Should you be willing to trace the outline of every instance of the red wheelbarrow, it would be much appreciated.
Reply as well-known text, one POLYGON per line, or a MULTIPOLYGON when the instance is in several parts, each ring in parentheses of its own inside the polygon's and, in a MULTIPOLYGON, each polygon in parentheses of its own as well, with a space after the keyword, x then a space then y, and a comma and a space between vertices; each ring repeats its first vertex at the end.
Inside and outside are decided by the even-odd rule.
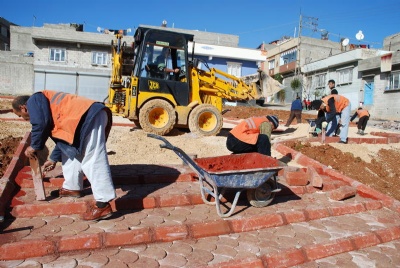
POLYGON ((198 175, 199 179, 201 195, 205 204, 216 205, 217 214, 221 217, 230 217, 234 211, 240 195, 245 189, 247 193, 247 198, 250 204, 255 207, 264 207, 268 205, 273 201, 275 194, 281 190, 277 182, 277 172, 283 168, 277 159, 257 153, 234 154, 230 155, 214 157, 192 159, 184 152, 179 148, 174 146, 163 137, 153 134, 146 135, 164 142, 160 147, 172 150, 198 175), (221 200, 227 189, 234 189, 236 192, 230 208, 224 214, 221 210, 221 200), (211 195, 215 201, 208 201, 206 194, 211 195))

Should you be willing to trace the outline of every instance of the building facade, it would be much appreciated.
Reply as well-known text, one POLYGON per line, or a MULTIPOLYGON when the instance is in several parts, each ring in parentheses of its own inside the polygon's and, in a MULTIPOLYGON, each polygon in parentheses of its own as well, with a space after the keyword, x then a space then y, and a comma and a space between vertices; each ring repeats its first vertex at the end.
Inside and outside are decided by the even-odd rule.
MULTIPOLYGON (((4 55, 0 54, 0 58, 12 62, 0 68, 0 77, 7 77, 8 73, 13 78, 0 85, 0 93, 13 95, 28 94, 45 89, 53 89, 76 94, 100 101, 107 99, 112 64, 110 44, 115 39, 113 34, 83 32, 83 25, 69 24, 46 24, 42 27, 28 27, 10 26, 11 36, 10 51, 4 55), (25 59, 27 69, 22 73, 17 71, 14 75, 12 70, 17 68, 18 62, 13 63, 12 59, 25 59)), ((203 59, 208 62, 209 67, 213 67, 237 76, 241 76, 249 74, 256 73, 261 61, 266 60, 260 50, 245 49, 237 47, 238 41, 238 36, 192 31, 195 36, 195 44, 194 55, 203 59)), ((128 47, 134 43, 133 36, 126 35, 123 40, 128 47)), ((167 29, 185 33, 190 32, 182 29, 167 29)))
POLYGON ((352 108, 354 109, 358 107, 360 102, 364 102, 364 99, 369 98, 364 90, 363 92, 364 85, 358 74, 359 72, 359 61, 384 54, 386 52, 379 50, 371 49, 357 48, 334 55, 322 60, 314 61, 303 66, 302 71, 304 80, 303 81, 304 94, 306 98, 312 100, 321 98, 322 96, 331 94, 327 84, 330 79, 335 80, 336 88, 338 90, 339 94, 344 96, 350 100, 352 108))
POLYGON ((365 97, 363 100, 363 105, 369 110, 372 117, 376 119, 400 121, 400 33, 384 38, 384 49, 387 49, 384 54, 359 61, 359 76, 363 85, 360 90, 362 91, 365 97))
POLYGON ((286 89, 285 100, 286 103, 290 103, 295 99, 297 95, 302 95, 303 87, 296 92, 294 92, 290 85, 292 80, 295 78, 302 80, 302 69, 305 64, 337 54, 341 52, 341 43, 333 42, 332 41, 306 37, 298 37, 296 38, 289 38, 277 41, 274 41, 276 47, 268 50, 267 55, 267 68, 266 72, 272 77, 279 75, 283 78, 282 82, 286 89))

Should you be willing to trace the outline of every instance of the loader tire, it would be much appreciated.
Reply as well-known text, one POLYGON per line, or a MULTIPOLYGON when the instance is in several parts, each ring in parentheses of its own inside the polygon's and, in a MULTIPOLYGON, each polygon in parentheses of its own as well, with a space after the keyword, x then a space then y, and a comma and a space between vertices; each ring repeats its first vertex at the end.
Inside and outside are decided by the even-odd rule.
POLYGON ((141 128, 140 121, 135 119, 131 121, 135 124, 136 127, 141 128))
POLYGON ((189 116, 189 128, 192 133, 198 134, 202 136, 212 136, 218 134, 222 128, 223 124, 223 118, 221 112, 214 106, 210 104, 201 104, 192 110, 189 116))
POLYGON ((150 133, 162 136, 167 134, 173 129, 176 122, 176 115, 175 110, 171 104, 164 100, 154 99, 156 100, 151 100, 145 104, 144 104, 139 113, 139 124, 144 131, 150 133))
POLYGON ((272 180, 268 180, 257 188, 249 189, 247 191, 247 198, 250 204, 255 207, 264 207, 270 204, 273 200, 275 196, 275 193, 271 191, 274 187, 274 183, 272 180))

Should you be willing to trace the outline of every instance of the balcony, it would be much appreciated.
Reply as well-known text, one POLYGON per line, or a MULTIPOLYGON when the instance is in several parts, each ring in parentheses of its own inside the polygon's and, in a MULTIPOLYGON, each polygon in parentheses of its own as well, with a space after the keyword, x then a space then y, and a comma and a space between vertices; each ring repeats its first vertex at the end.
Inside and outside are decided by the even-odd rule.
POLYGON ((279 66, 279 73, 283 73, 294 72, 296 67, 296 61, 292 61, 294 62, 290 62, 290 63, 279 66))

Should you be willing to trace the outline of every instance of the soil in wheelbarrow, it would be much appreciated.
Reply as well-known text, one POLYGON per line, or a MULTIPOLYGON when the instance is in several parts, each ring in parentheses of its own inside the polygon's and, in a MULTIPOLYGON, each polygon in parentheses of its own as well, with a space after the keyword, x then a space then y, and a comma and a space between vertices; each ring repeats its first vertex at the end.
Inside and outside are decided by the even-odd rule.
POLYGON ((208 172, 220 172, 245 170, 262 169, 275 169, 280 166, 279 161, 271 157, 257 153, 249 153, 245 154, 234 154, 225 156, 202 158, 195 159, 198 166, 202 168, 208 172))

